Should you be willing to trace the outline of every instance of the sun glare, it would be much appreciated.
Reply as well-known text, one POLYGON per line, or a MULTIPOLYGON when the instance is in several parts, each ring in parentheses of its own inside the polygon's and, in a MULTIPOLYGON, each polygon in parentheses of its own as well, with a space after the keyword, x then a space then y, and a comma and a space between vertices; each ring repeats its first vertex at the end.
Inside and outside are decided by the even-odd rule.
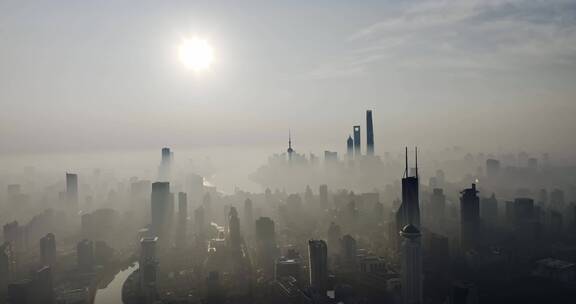
POLYGON ((192 70, 197 71, 201 71, 209 69, 214 59, 214 53, 213 49, 207 41, 203 39, 196 37, 191 38, 184 38, 178 48, 178 55, 180 60, 185 67, 192 70))

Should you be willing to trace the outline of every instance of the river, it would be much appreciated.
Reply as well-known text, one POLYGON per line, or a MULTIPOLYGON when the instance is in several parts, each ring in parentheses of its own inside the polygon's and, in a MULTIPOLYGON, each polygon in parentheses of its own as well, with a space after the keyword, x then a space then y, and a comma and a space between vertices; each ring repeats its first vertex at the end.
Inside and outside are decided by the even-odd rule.
POLYGON ((94 304, 123 304, 122 299, 122 288, 124 283, 128 277, 134 270, 138 269, 138 263, 134 263, 129 267, 117 273, 114 278, 105 288, 97 290, 95 295, 94 304))

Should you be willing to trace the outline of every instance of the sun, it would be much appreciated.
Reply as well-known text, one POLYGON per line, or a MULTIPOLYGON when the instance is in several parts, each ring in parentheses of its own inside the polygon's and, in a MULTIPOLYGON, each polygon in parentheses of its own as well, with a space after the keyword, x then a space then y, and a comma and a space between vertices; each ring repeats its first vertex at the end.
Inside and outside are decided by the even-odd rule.
POLYGON ((184 66, 189 69, 193 70, 197 72, 202 71, 209 69, 213 62, 214 58, 214 51, 212 47, 207 40, 196 37, 190 38, 184 38, 180 44, 178 48, 178 55, 179 59, 184 66))

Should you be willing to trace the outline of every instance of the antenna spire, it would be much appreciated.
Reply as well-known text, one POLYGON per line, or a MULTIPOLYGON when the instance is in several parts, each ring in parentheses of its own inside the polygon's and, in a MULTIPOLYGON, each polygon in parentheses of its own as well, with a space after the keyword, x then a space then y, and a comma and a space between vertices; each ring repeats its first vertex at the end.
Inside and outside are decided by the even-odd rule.
POLYGON ((292 154, 294 151, 291 145, 291 131, 289 128, 289 142, 288 140, 289 146, 287 150, 289 158, 290 160, 292 156, 292 154))
POLYGON ((415 175, 417 179, 418 177, 418 154, 417 145, 415 148, 415 175))
POLYGON ((408 149, 409 148, 405 147, 405 171, 404 173, 405 177, 408 177, 408 149))

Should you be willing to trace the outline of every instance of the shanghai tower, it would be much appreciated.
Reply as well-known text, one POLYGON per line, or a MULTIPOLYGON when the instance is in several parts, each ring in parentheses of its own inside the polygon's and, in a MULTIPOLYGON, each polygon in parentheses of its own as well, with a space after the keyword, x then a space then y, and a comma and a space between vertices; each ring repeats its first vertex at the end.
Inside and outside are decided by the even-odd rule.
POLYGON ((374 140, 373 125, 372 114, 372 110, 367 110, 366 113, 366 120, 367 140, 367 155, 369 156, 373 156, 374 154, 374 140))

